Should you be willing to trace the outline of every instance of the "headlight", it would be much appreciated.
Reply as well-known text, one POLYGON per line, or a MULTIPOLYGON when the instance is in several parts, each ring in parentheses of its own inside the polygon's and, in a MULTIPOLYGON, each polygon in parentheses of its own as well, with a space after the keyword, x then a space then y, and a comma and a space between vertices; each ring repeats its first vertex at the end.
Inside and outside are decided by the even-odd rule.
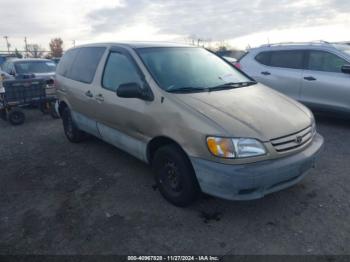
POLYGON ((227 158, 241 158, 258 156, 266 154, 266 150, 263 144, 256 139, 248 138, 229 138, 211 137, 207 137, 207 145, 210 152, 214 155, 218 157, 227 158))
POLYGON ((241 138, 237 139, 232 139, 236 150, 237 156, 238 157, 249 157, 258 156, 266 154, 266 150, 262 143, 255 139, 247 138, 241 138))

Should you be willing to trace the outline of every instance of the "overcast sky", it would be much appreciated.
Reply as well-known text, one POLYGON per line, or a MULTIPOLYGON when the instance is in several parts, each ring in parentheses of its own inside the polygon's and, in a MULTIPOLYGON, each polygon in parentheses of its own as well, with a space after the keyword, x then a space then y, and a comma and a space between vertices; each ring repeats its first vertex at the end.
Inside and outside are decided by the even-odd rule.
POLYGON ((226 41, 232 45, 244 48, 248 45, 254 46, 269 42, 292 41, 307 41, 321 39, 331 41, 339 41, 350 40, 350 7, 349 0, 252 0, 248 1, 228 0, 98 0, 0 0, 0 50, 6 50, 6 45, 3 36, 7 35, 13 48, 23 49, 24 44, 23 40, 26 35, 29 43, 37 43, 47 49, 49 40, 55 37, 60 37, 64 40, 65 48, 71 47, 73 39, 78 44, 93 42, 131 40, 185 41, 189 36, 214 41, 226 41))

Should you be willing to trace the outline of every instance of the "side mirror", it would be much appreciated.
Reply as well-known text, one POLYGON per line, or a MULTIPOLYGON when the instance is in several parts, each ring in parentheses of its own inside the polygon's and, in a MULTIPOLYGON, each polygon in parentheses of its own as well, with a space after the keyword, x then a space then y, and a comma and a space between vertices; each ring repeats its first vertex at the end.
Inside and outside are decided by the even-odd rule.
POLYGON ((122 84, 118 87, 116 92, 118 97, 129 98, 136 98, 148 101, 152 101, 153 99, 153 95, 149 88, 141 88, 141 86, 137 83, 133 83, 135 82, 131 83, 128 83, 122 84))
POLYGON ((341 71, 346 74, 350 74, 350 64, 348 65, 346 65, 342 66, 341 71))

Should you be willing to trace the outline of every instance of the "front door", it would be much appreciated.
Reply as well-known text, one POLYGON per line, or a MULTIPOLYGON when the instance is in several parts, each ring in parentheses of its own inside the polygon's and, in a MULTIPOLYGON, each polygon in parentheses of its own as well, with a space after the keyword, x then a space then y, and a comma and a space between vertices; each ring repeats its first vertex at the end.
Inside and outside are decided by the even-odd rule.
POLYGON ((349 101, 350 93, 350 75, 341 72, 341 67, 346 64, 350 63, 333 53, 322 51, 316 51, 309 51, 307 58, 306 68, 303 73, 301 99, 302 102, 316 109, 322 110, 333 111, 331 110, 350 112, 350 105, 349 101))
POLYGON ((254 77, 257 81, 262 83, 280 92, 293 98, 298 100, 300 96, 302 73, 304 54, 304 50, 277 50, 275 51, 266 51, 261 53, 257 55, 256 60, 262 65, 258 67, 260 71, 255 73, 254 77))
POLYGON ((132 83, 137 83, 142 87, 147 88, 144 79, 143 75, 131 55, 125 50, 121 48, 113 48, 107 59, 102 76, 101 87, 95 98, 99 102, 98 117, 98 128, 102 138, 106 141, 143 160, 146 160, 146 144, 148 139, 147 130, 152 124, 152 119, 149 114, 151 102, 136 98, 122 98, 117 96, 116 91, 121 84, 132 83))

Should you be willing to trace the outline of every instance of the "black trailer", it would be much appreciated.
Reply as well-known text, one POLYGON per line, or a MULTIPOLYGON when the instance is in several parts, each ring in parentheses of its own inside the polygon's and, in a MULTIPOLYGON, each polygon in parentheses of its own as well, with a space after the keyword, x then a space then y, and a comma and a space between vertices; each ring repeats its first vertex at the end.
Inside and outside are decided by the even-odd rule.
POLYGON ((16 125, 21 125, 25 120, 25 116, 23 108, 28 107, 32 107, 39 108, 42 112, 47 113, 51 113, 52 117, 56 118, 58 117, 55 111, 54 106, 56 99, 55 95, 47 95, 46 89, 47 85, 47 79, 35 79, 31 79, 11 80, 4 80, 2 83, 4 92, 0 93, 0 115, 4 120, 8 120, 11 124, 16 125))

